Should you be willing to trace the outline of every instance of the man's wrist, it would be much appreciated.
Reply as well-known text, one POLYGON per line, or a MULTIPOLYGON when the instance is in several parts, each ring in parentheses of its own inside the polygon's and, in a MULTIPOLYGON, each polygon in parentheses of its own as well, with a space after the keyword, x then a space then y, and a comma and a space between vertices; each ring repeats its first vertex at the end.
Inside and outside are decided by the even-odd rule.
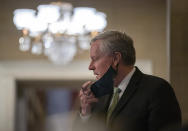
POLYGON ((83 109, 81 106, 80 109, 80 114, 83 116, 87 116, 91 114, 91 113, 90 109, 83 109))
POLYGON ((83 122, 84 122, 88 121, 91 116, 91 112, 89 113, 87 113, 83 114, 82 112, 82 108, 80 106, 80 117, 83 122))

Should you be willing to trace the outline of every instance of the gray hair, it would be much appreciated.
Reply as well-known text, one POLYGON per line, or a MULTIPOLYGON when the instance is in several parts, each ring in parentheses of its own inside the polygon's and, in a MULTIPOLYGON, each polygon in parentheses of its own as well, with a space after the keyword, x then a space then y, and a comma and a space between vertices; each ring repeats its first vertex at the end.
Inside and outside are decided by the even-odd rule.
POLYGON ((101 41, 100 47, 100 51, 109 55, 111 55, 115 52, 120 52, 122 56, 122 59, 125 65, 134 65, 136 60, 135 49, 133 44, 133 40, 127 35, 124 33, 117 31, 107 31, 102 33, 101 33, 95 37, 91 40, 91 44, 96 41, 99 40, 101 41))

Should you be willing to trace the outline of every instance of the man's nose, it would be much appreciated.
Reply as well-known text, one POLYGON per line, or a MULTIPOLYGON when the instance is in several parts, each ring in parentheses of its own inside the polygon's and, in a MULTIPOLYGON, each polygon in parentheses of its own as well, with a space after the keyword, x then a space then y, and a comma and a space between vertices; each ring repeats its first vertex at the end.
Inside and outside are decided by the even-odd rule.
POLYGON ((91 62, 88 68, 90 70, 94 70, 94 65, 91 63, 93 62, 91 62))

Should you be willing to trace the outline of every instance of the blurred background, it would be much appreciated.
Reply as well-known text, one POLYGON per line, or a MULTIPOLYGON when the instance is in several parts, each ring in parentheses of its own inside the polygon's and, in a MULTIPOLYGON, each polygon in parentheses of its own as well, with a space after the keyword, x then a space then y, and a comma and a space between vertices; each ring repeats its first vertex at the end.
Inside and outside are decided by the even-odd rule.
MULTIPOLYGON (((23 52, 19 50, 19 39, 22 35, 21 31, 18 31, 13 22, 14 10, 22 8, 32 9, 36 10, 38 5, 43 4, 47 4, 57 1, 47 0, 1 0, 0 9, 0 131, 67 131, 71 130, 71 126, 75 116, 79 103, 77 96, 80 88, 83 83, 88 80, 95 80, 92 72, 88 70, 89 60, 89 50, 79 51, 68 64, 55 64, 44 55, 35 55, 30 52, 23 52)), ((67 0, 62 2, 69 2, 75 7, 91 7, 106 14, 106 18, 107 24, 104 30, 116 30, 123 31, 133 38, 136 50, 136 56, 137 58, 136 65, 145 73, 156 75, 165 79, 171 83, 173 87, 181 107, 182 113, 183 124, 188 122, 188 67, 188 46, 187 42, 188 26, 188 0, 182 0, 109 0, 67 0)))

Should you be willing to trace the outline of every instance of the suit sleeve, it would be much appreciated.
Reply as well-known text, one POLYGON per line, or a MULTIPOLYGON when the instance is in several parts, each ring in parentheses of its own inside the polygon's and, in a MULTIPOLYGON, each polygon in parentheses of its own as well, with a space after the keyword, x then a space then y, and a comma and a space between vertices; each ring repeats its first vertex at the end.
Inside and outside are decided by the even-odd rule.
POLYGON ((149 108, 149 120, 148 118, 149 131, 178 131, 181 127, 181 113, 180 108, 175 95, 173 89, 166 81, 162 81, 155 89, 151 94, 151 96, 149 108))

